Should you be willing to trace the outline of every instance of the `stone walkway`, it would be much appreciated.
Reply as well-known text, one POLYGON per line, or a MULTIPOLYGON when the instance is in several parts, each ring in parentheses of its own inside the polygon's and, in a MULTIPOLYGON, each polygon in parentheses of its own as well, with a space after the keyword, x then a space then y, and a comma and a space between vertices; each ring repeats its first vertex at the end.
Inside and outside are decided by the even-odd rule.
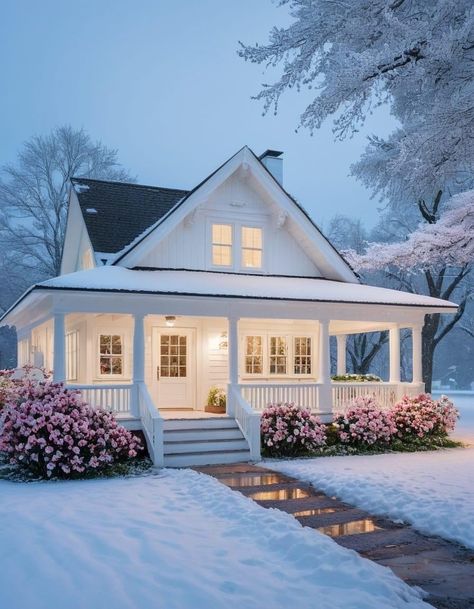
POLYGON ((439 609, 474 609, 474 552, 440 538, 422 535, 409 526, 397 524, 388 519, 375 517, 361 510, 326 495, 310 485, 274 471, 250 464, 195 467, 196 470, 214 477, 227 486, 247 496, 265 508, 276 508, 291 514, 303 525, 313 528, 331 537, 342 546, 352 549, 367 558, 390 568, 402 579, 411 586, 421 586, 429 595, 425 600, 439 609))

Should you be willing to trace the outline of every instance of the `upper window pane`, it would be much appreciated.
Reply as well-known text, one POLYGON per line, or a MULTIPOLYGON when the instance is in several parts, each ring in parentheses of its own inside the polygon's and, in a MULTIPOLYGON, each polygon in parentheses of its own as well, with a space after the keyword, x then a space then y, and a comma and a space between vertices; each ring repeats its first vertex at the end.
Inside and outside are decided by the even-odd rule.
POLYGON ((247 248, 262 249, 262 229, 253 227, 247 227, 243 226, 242 229, 242 247, 247 248))
POLYGON ((232 245, 232 226, 225 224, 212 224, 212 240, 213 244, 226 245, 232 245))

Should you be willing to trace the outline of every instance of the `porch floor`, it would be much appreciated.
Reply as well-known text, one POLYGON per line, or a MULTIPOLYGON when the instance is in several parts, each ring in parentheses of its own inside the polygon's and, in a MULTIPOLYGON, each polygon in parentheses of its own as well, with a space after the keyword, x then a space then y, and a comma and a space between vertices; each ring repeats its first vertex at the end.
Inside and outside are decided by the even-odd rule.
POLYGON ((165 420, 172 419, 197 419, 220 418, 228 418, 228 414, 218 414, 202 411, 203 410, 181 409, 177 410, 173 409, 160 409, 160 414, 165 420))

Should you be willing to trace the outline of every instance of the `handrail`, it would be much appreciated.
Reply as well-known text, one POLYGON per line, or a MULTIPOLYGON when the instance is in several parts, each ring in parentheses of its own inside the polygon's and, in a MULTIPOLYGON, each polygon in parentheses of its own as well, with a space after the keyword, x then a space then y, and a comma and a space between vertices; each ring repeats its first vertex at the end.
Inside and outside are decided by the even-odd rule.
POLYGON ((228 385, 228 395, 232 403, 232 408, 234 417, 244 437, 248 442, 252 461, 259 461, 261 457, 260 422, 260 414, 252 409, 251 405, 242 397, 239 386, 228 385))
POLYGON ((148 390, 147 385, 143 382, 138 382, 137 387, 138 409, 142 424, 150 456, 154 464, 159 467, 162 467, 164 463, 163 440, 163 419, 154 404, 148 390))

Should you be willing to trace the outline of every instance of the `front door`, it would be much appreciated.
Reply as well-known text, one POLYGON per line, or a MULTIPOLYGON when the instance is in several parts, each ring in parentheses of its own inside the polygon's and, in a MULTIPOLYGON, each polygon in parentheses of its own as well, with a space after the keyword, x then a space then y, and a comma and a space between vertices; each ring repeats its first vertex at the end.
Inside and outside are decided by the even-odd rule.
POLYGON ((164 408, 175 409, 188 408, 195 409, 195 330, 178 328, 153 328, 153 390, 155 402, 160 409, 164 408))

